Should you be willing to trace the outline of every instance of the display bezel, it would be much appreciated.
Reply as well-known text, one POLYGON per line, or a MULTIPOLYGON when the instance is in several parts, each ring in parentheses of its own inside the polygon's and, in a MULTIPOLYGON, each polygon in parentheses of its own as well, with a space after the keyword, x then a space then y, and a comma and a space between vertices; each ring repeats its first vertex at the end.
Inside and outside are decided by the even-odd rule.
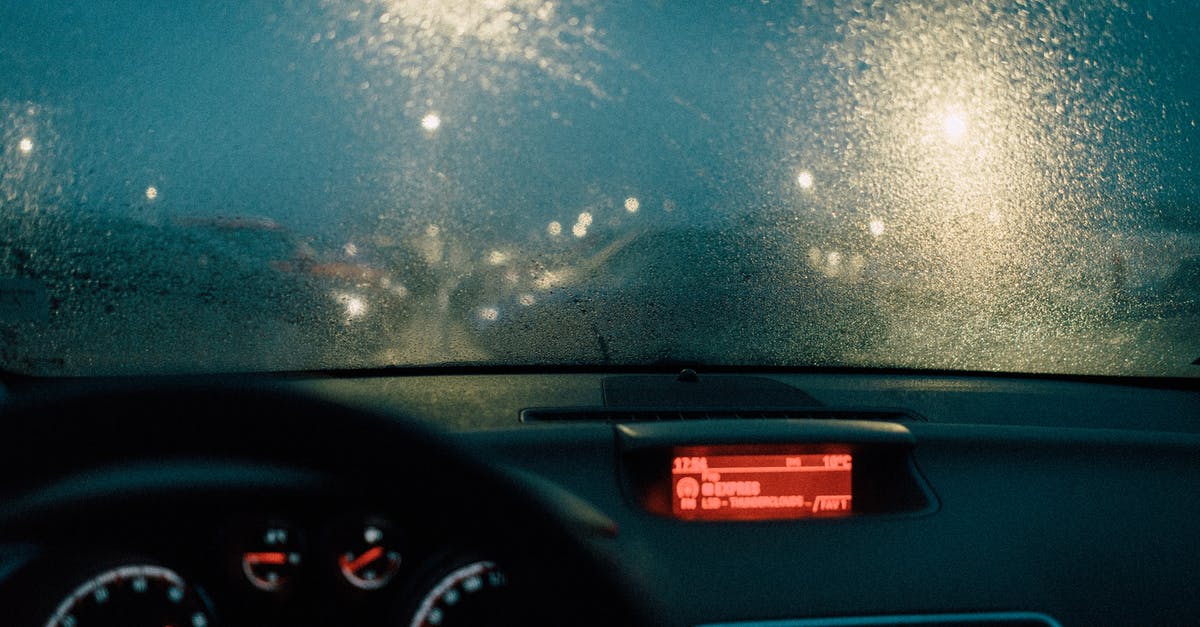
POLYGON ((622 481, 631 500, 640 508, 654 515, 685 524, 831 524, 864 516, 897 515, 920 515, 935 511, 938 505, 935 496, 918 471, 912 459, 912 446, 906 443, 806 442, 802 441, 750 443, 698 443, 685 441, 679 444, 636 443, 622 453, 622 481), (670 471, 673 457, 678 450, 713 450, 716 446, 729 450, 763 451, 769 454, 799 450, 808 450, 836 452, 847 451, 853 456, 851 479, 853 497, 851 511, 846 515, 791 518, 767 518, 710 520, 699 518, 681 518, 672 512, 673 484, 670 471))

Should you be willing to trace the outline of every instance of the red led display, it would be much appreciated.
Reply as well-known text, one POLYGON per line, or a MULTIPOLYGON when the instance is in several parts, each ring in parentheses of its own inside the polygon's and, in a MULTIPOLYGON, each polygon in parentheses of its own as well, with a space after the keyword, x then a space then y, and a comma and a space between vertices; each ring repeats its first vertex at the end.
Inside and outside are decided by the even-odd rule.
POLYGON ((751 447, 707 447, 674 450, 671 471, 671 511, 675 517, 687 520, 769 520, 848 516, 852 509, 852 472, 853 456, 848 450, 798 449, 782 453, 756 451, 751 447))

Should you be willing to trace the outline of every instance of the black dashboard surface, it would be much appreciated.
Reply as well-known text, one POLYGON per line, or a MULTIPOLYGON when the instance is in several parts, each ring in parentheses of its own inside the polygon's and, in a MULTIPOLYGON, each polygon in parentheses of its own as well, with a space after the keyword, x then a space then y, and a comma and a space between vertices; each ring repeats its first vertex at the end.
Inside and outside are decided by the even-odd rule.
MULTIPOLYGON (((363 412, 401 425, 391 436, 430 432, 478 472, 509 478, 507 495, 537 494, 512 511, 554 510, 550 517, 580 531, 575 537, 605 576, 576 575, 577 560, 531 559, 527 565, 542 570, 538 584, 591 586, 627 600, 648 623, 678 625, 899 616, 1047 618, 1051 624, 1196 624, 1200 609, 1194 590, 1200 575, 1200 502, 1200 392, 1188 381, 1159 383, 880 373, 765 373, 760 377, 804 392, 812 409, 887 408, 905 414, 898 422, 829 418, 728 418, 727 409, 748 404, 735 390, 705 419, 666 419, 681 401, 694 415, 713 403, 672 399, 652 422, 577 420, 520 422, 521 410, 536 408, 606 408, 605 373, 325 376, 266 376, 278 395, 316 404, 307 420, 336 435, 363 412), (838 519, 755 522, 684 522, 646 510, 631 480, 630 443, 640 437, 671 446, 701 443, 888 441, 902 448, 927 497, 926 506, 903 512, 862 513, 838 519)), ((421 547, 410 554, 427 563, 453 546, 523 560, 512 548, 511 528, 527 518, 502 519, 506 502, 490 503, 472 524, 449 524, 445 517, 473 510, 408 507, 393 496, 362 495, 339 484, 283 488, 308 476, 272 455, 256 460, 253 448, 224 445, 220 429, 195 447, 155 448, 204 430, 173 428, 171 420, 203 418, 200 407, 175 407, 156 437, 105 440, 106 429, 84 428, 88 442, 65 430, 62 439, 107 452, 64 465, 55 460, 18 466, 8 457, 2 510, 9 516, 0 557, 0 600, 14 610, 27 600, 12 595, 65 544, 59 523, 21 525, 11 514, 37 499, 72 499, 63 481, 129 462, 152 476, 155 463, 236 458, 246 466, 222 462, 227 481, 240 485, 239 498, 205 499, 205 514, 175 528, 171 541, 211 543, 211 527, 245 514, 269 515, 272 502, 287 516, 321 521, 320 503, 348 510, 389 511, 421 547), (246 492, 249 474, 265 482, 246 492), (255 502, 255 489, 274 496, 255 502), (493 536, 488 525, 506 528, 493 536)), ((6 400, 7 454, 22 448, 11 439, 30 432, 10 420, 37 417, 25 410, 72 390, 104 388, 112 382, 24 381, 10 386, 6 400)), ((101 532, 85 537, 93 553, 132 547, 162 559, 166 525, 98 525, 98 529, 138 529, 141 539, 101 532)), ((214 605, 226 605, 223 624, 251 624, 289 616, 282 601, 249 617, 228 611, 254 603, 226 601, 213 569, 195 568, 197 583, 216 590, 214 605)), ((130 508, 92 504, 105 520, 121 521, 146 512, 180 486, 172 483, 130 508)), ((409 591, 399 583, 388 590, 377 624, 402 624, 392 607, 409 591)), ((179 475, 194 483, 216 467, 200 464, 179 475)), ((413 479, 410 468, 370 485, 397 485, 413 479)), ((249 414, 242 418, 251 433, 266 430, 249 414)), ((277 429, 289 422, 277 415, 261 420, 277 429)), ((195 551, 179 561, 201 562, 206 551, 195 551)), ((344 447, 344 439, 331 434, 328 447, 344 447)), ((115 493, 147 487, 114 485, 115 493)))

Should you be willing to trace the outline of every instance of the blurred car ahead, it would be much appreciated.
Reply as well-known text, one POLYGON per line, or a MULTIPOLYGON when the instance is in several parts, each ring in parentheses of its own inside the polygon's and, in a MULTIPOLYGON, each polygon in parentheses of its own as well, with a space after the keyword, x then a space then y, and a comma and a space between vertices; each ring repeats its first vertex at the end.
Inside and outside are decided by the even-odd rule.
MULTIPOLYGON (((782 236, 760 233, 754 237, 702 228, 649 231, 620 238, 589 256, 556 266, 533 261, 522 270, 494 269, 465 280, 456 293, 456 312, 471 319, 470 328, 478 343, 505 361, 534 363, 557 362, 577 363, 599 361, 605 363, 664 362, 737 364, 788 361, 835 364, 872 347, 886 332, 884 319, 871 298, 871 286, 858 271, 830 272, 824 255, 815 263, 782 236), (745 328, 757 328, 757 341, 745 342, 745 328)), ((854 264, 865 263, 856 255, 854 264)))

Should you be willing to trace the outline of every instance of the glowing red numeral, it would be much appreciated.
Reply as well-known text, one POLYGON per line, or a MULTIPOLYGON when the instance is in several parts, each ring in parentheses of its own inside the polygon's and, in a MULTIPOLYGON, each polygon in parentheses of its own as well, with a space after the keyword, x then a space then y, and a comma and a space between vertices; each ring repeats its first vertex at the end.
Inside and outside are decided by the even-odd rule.
POLYGON ((703 470, 707 468, 707 458, 703 457, 676 457, 674 460, 674 469, 677 471, 690 471, 703 470))
POLYGON ((840 455, 824 455, 823 460, 824 466, 828 468, 850 468, 852 464, 852 456, 847 454, 842 454, 840 455))

